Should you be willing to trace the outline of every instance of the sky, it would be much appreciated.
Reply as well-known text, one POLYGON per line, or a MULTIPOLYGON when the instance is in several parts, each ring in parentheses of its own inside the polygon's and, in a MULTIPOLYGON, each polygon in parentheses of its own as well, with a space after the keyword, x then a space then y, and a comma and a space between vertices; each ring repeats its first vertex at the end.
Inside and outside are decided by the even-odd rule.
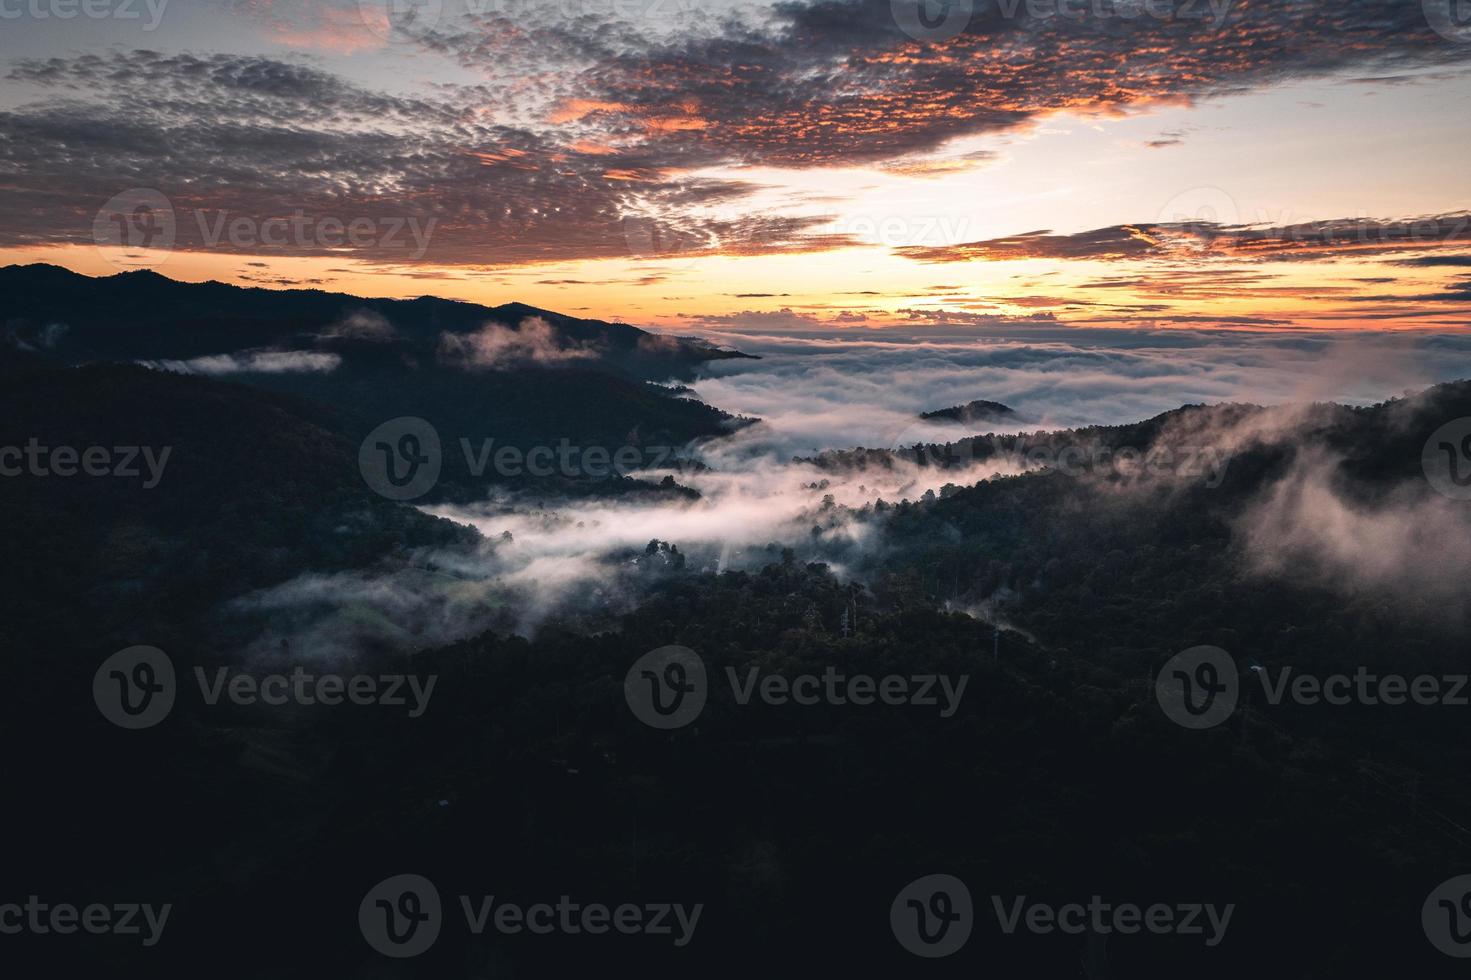
POLYGON ((1471 320, 1471 125, 1471 3, 1466 0, 1065 0, 784 0, 354 0, 0 0, 0 262, 51 262, 93 275, 148 267, 175 278, 392 296, 439 295, 495 304, 511 301, 682 332, 808 336, 1046 329, 1461 332, 1471 320))

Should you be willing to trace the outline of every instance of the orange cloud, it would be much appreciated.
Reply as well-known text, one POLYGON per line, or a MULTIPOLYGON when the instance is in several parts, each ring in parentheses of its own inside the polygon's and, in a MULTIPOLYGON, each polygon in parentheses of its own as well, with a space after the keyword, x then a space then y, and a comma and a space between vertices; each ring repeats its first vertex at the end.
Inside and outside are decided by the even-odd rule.
POLYGON ((626 105, 616 102, 581 99, 567 99, 557 105, 548 115, 548 122, 555 124, 560 124, 576 121, 597 112, 625 112, 630 108, 626 105))

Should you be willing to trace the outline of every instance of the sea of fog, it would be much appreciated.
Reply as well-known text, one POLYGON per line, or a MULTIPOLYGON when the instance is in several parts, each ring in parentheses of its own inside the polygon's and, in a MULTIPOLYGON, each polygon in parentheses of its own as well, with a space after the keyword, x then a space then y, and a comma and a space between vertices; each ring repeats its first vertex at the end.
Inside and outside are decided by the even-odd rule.
POLYGON ((872 330, 791 334, 705 331, 704 338, 761 357, 761 361, 723 361, 712 365, 713 377, 693 385, 702 400, 726 410, 765 421, 713 452, 721 459, 744 449, 763 449, 781 457, 810 454, 821 449, 950 441, 957 437, 955 427, 918 422, 916 414, 980 399, 1005 403, 1020 415, 1016 425, 994 427, 1000 432, 1130 423, 1188 404, 1243 402, 1268 405, 1317 400, 1366 405, 1438 382, 1471 377, 1471 336, 1446 334, 1223 331, 1180 329, 1079 329, 1049 324, 1010 329, 1009 335, 948 334, 941 328, 911 333, 872 330))
POLYGON ((699 398, 728 411, 762 420, 729 437, 683 448, 711 468, 677 478, 700 493, 699 499, 538 499, 490 487, 481 503, 424 507, 430 513, 476 527, 486 538, 479 548, 420 553, 411 560, 342 574, 313 574, 234 600, 229 611, 262 624, 250 647, 264 653, 290 637, 293 649, 324 658, 354 658, 366 644, 411 649, 439 645, 492 628, 530 635, 551 621, 580 628, 604 628, 646 594, 653 566, 669 556, 641 556, 651 539, 674 544, 688 567, 710 571, 760 568, 790 546, 802 560, 824 560, 841 576, 885 545, 877 528, 858 513, 867 503, 918 498, 948 483, 964 484, 1022 470, 1014 460, 972 465, 966 472, 899 466, 840 478, 792 461, 793 457, 858 446, 886 448, 955 440, 973 431, 957 425, 920 422, 917 413, 981 399, 1003 402, 1018 412, 1016 423, 987 427, 1002 432, 1135 422, 1186 404, 1240 401, 1271 405, 1321 401, 1369 404, 1441 381, 1471 376, 1471 340, 1461 336, 1376 333, 1360 335, 1173 330, 1078 330, 1038 324, 1019 336, 865 333, 705 333, 708 339, 760 357, 715 363, 709 376, 691 385, 699 398))

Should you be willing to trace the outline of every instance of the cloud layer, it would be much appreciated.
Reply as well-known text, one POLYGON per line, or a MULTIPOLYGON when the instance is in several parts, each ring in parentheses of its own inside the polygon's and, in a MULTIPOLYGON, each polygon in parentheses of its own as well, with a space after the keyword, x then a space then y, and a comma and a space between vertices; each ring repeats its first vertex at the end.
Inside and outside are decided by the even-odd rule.
MULTIPOLYGON (((625 9, 502 1, 475 5, 478 15, 441 19, 408 37, 418 55, 458 66, 457 79, 420 86, 417 96, 373 90, 304 59, 242 54, 121 50, 12 62, 5 77, 13 95, 0 116, 0 176, 7 184, 0 245, 90 244, 97 210, 119 193, 143 187, 161 192, 173 207, 175 247, 280 255, 345 255, 390 264, 489 265, 687 253, 752 254, 826 249, 852 243, 850 236, 819 230, 830 216, 745 207, 759 187, 732 167, 875 164, 919 177, 986 162, 986 151, 936 161, 930 155, 955 138, 1016 130, 1058 112, 1114 114, 1268 87, 1292 79, 1462 69, 1471 51, 1435 34, 1417 4, 1367 0, 1328 4, 1231 3, 1218 22, 1204 5, 1145 16, 1133 0, 1100 0, 1087 16, 1049 15, 1032 3, 978 2, 955 33, 919 36, 891 0, 827 0, 719 8, 655 4, 631 20, 625 9), (216 220, 262 223, 301 213, 311 233, 278 242, 260 232, 210 243, 208 230, 216 220), (434 230, 422 244, 389 240, 392 223, 412 220, 434 230), (373 233, 343 245, 321 226, 359 220, 373 233)), ((230 8, 291 45, 349 55, 375 33, 344 4, 313 10, 263 0, 230 8)), ((1142 235, 1117 227, 1065 242, 1039 235, 982 244, 969 251, 1082 249, 1111 256, 1149 252, 1142 235)), ((1233 247, 1258 249, 1272 243, 1237 241, 1233 247)))
POLYGON ((711 331, 711 336, 764 356, 763 360, 714 364, 715 377, 695 385, 700 397, 731 412, 763 418, 763 424, 741 432, 719 452, 769 452, 783 458, 826 448, 856 446, 880 447, 951 441, 965 434, 956 426, 918 422, 917 413, 982 399, 1003 402, 1021 415, 998 432, 1133 422, 1188 404, 1240 401, 1263 404, 1324 400, 1366 404, 1439 381, 1471 376, 1471 340, 1461 336, 1284 332, 1265 335, 1224 330, 1074 328, 1040 321, 997 324, 976 337, 974 326, 920 333, 893 330, 861 339, 832 330, 825 335, 711 331))

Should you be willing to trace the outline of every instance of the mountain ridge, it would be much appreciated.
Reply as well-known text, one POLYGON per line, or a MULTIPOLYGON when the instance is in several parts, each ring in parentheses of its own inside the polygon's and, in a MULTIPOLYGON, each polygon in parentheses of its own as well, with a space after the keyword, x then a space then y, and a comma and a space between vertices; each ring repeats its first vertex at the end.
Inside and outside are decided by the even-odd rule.
MULTIPOLYGON (((218 283, 182 283, 146 269, 93 278, 55 265, 0 267, 0 294, 6 297, 0 321, 0 363, 58 367, 134 363, 167 371, 223 378, 332 407, 344 421, 339 431, 354 444, 388 420, 408 417, 427 420, 453 445, 491 438, 526 449, 560 443, 667 453, 697 440, 717 437, 746 422, 718 409, 646 383, 691 380, 707 362, 748 356, 641 330, 631 325, 573 318, 518 302, 492 307, 428 296, 411 299, 373 299, 313 290, 275 290, 218 283)), ((450 454, 440 493, 483 493, 460 454, 450 454)))
POLYGON ((210 280, 195 282, 176 280, 147 268, 94 277, 48 263, 0 266, 0 287, 6 291, 5 334, 15 346, 51 352, 71 363, 93 360, 194 358, 258 348, 294 346, 309 341, 361 312, 383 316, 397 338, 420 348, 437 343, 442 334, 466 335, 494 322, 519 333, 525 320, 541 319, 551 326, 567 347, 588 352, 601 366, 654 380, 668 371, 683 376, 708 361, 751 358, 745 354, 645 330, 624 322, 577 317, 515 301, 493 306, 425 294, 410 298, 367 297, 315 288, 275 289, 210 280), (150 328, 147 332, 119 333, 118 323, 150 328), (47 329, 58 323, 66 329, 47 335, 47 329), (160 324, 175 324, 176 331, 162 330, 160 324))

